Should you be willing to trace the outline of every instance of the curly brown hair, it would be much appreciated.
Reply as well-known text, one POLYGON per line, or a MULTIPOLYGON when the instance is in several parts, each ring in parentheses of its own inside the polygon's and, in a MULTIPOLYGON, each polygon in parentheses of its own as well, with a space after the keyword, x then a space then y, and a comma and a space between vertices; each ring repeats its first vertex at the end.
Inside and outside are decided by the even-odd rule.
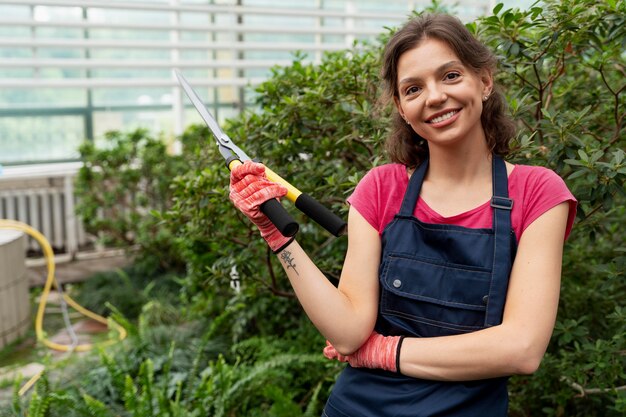
MULTIPOLYGON (((463 64, 475 71, 477 74, 486 69, 493 74, 497 65, 497 59, 491 50, 473 36, 458 18, 449 15, 424 13, 410 20, 391 37, 384 49, 381 76, 384 82, 383 102, 388 105, 398 96, 397 73, 397 64, 402 54, 418 46, 421 41, 427 38, 443 41, 453 50, 463 64)), ((515 124, 507 113, 506 101, 499 87, 494 83, 493 91, 483 105, 481 120, 490 152, 505 157, 509 152, 509 142, 515 134, 515 124)), ((428 147, 426 141, 416 133, 404 120, 396 110, 392 117, 391 132, 384 145, 392 161, 414 167, 428 156, 428 147)))

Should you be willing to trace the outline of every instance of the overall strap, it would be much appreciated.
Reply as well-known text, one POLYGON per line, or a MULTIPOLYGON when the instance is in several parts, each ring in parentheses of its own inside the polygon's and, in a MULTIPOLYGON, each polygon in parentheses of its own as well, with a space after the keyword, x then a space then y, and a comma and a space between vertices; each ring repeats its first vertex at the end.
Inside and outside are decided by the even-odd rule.
POLYGON ((425 159, 417 168, 411 176, 407 189, 404 196, 400 211, 399 211, 398 215, 403 216, 412 216, 414 212, 418 199, 423 181, 428 168, 429 159, 425 159))
POLYGON ((511 222, 511 212, 514 201, 508 198, 508 180, 505 162, 499 157, 493 154, 493 167, 492 171, 493 179, 493 195, 491 201, 491 206, 493 210, 494 249, 494 257, 491 282, 486 309, 485 327, 501 324, 512 263, 512 255, 511 251, 513 238, 511 222))

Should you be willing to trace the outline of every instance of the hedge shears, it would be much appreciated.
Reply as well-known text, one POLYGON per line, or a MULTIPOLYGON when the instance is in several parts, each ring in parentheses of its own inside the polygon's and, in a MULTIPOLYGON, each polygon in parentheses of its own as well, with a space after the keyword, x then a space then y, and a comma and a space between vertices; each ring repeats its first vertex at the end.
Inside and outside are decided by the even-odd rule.
MULTIPOLYGON (((312 197, 302 192, 292 185, 266 166, 265 169, 267 178, 286 187, 288 191, 286 198, 294 203, 297 208, 332 234, 339 237, 346 232, 346 222, 336 215, 312 197)), ((223 132, 219 125, 197 94, 179 71, 174 70, 181 86, 200 115, 215 137, 217 146, 227 165, 230 170, 246 161, 251 159, 246 153, 233 142, 227 134, 223 132)), ((292 236, 296 234, 299 228, 298 224, 280 203, 275 199, 271 199, 262 204, 260 209, 272 222, 284 236, 292 236)))

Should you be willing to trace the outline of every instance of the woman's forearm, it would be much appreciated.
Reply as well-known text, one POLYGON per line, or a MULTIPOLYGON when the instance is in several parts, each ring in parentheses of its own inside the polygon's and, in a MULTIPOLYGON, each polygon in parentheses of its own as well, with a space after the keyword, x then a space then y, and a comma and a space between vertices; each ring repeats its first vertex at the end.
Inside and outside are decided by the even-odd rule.
POLYGON ((456 381, 473 380, 521 374, 529 374, 534 372, 539 365, 545 349, 536 345, 530 337, 522 335, 506 325, 500 325, 469 334, 442 337, 424 338, 405 338, 400 351, 400 367, 402 374, 423 379, 456 381))
POLYGON ((472 380, 516 374, 531 374, 537 369, 548 345, 556 318, 559 297, 563 240, 568 212, 567 203, 563 203, 546 212, 532 223, 522 235, 510 278, 502 324, 475 332, 461 335, 431 338, 406 338, 403 344, 400 355, 401 373, 414 377, 441 380, 472 380))
POLYGON ((295 240, 277 255, 301 304, 309 318, 318 329, 333 345, 341 354, 350 354, 359 348, 369 337, 374 327, 377 313, 379 286, 377 274, 380 256, 380 239, 376 230, 355 210, 351 206, 348 217, 348 248, 342 270, 339 286, 334 287, 295 240))
POLYGON ((359 308, 359 304, 331 283, 304 251, 295 240, 277 255, 287 275, 297 297, 308 317, 319 331, 341 351, 348 353, 357 349, 369 335, 373 326, 371 319, 371 314, 366 314, 359 308))

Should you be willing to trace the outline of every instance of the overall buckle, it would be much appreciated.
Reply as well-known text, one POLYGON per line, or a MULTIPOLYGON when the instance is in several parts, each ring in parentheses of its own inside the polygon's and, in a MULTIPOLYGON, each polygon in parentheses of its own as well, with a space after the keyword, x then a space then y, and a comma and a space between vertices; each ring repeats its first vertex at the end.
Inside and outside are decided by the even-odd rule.
POLYGON ((490 203, 491 207, 498 209, 511 210, 512 210, 514 201, 513 200, 508 198, 502 197, 493 196, 490 203))

